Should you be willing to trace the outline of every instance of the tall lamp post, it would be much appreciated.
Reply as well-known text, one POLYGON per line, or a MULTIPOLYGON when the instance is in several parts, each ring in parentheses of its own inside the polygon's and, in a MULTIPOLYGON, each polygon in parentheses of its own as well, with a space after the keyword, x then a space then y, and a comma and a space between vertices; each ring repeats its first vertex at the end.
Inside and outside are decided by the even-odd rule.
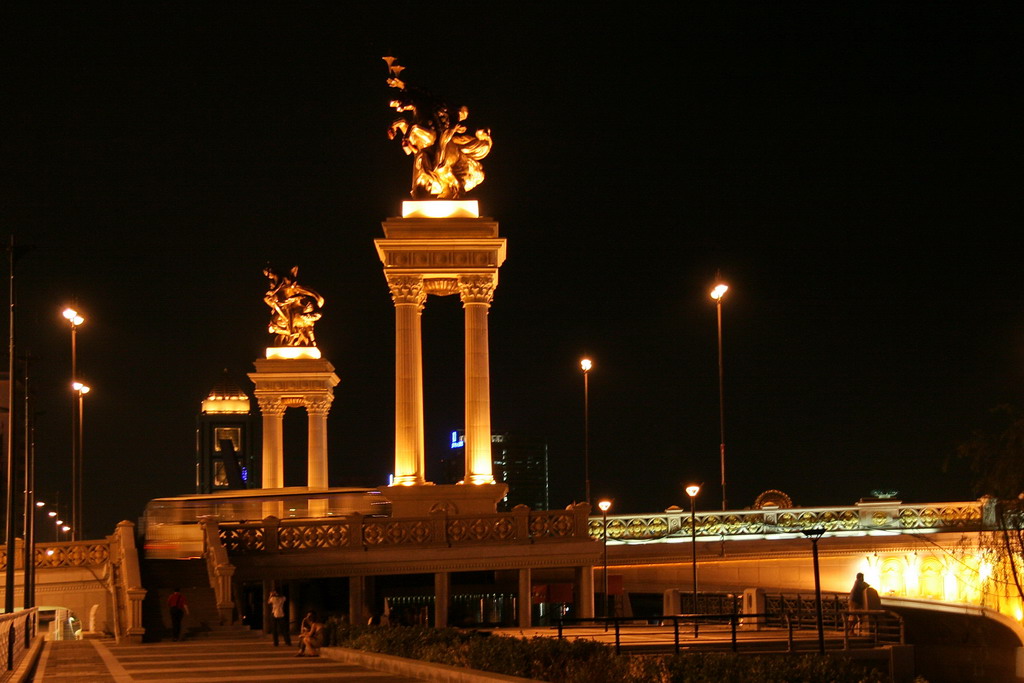
MULTIPOLYGON (((602 513, 603 531, 602 535, 603 545, 603 562, 604 566, 603 583, 603 616, 609 617, 608 582, 608 558, 607 535, 608 528, 607 519, 607 515, 612 503, 610 500, 604 499, 598 502, 598 506, 602 513)), ((605 625, 605 631, 608 628, 606 620, 605 625)))
POLYGON ((815 588, 816 612, 816 618, 818 635, 819 653, 825 655, 825 648, 822 603, 818 551, 818 541, 825 532, 825 528, 815 528, 802 530, 803 535, 812 541, 813 565, 815 588))
POLYGON ((589 372, 592 367, 592 361, 588 358, 583 358, 580 362, 581 368, 583 372, 584 382, 584 450, 585 472, 585 500, 588 505, 591 504, 591 498, 589 464, 589 372))
MULTIPOLYGON (((72 503, 71 511, 73 532, 76 541, 81 526, 77 516, 79 509, 78 503, 81 493, 79 489, 80 473, 79 435, 80 431, 79 421, 80 417, 81 395, 73 395, 72 408, 72 503)), ((75 309, 68 307, 61 313, 70 325, 71 355, 71 382, 73 391, 79 391, 73 387, 78 383, 77 368, 77 329, 86 320, 75 309)))
POLYGON ((724 376, 722 330, 722 299, 730 287, 719 279, 710 293, 711 298, 716 301, 717 317, 718 363, 720 430, 720 458, 721 476, 722 508, 723 512, 727 509, 725 443, 724 432, 724 376))
POLYGON ((74 382, 72 386, 77 395, 77 433, 74 438, 76 442, 77 464, 75 471, 76 482, 74 482, 76 494, 73 504, 72 513, 72 541, 82 540, 83 518, 82 500, 83 496, 83 469, 84 461, 83 457, 84 405, 83 396, 90 392, 90 387, 80 382, 74 382))
POLYGON ((697 580, 696 539, 695 504, 695 500, 700 491, 700 486, 695 484, 686 486, 685 490, 690 499, 691 515, 692 585, 692 601, 693 613, 697 614, 698 587, 697 580))

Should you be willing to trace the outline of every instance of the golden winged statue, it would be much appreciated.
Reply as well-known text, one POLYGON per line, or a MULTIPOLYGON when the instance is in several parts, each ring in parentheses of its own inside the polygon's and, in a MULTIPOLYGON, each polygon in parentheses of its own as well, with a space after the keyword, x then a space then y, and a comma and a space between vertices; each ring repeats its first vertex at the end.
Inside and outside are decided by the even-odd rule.
POLYGON ((404 68, 391 56, 383 58, 389 69, 388 85, 398 91, 389 104, 399 115, 391 124, 388 130, 389 139, 399 139, 404 153, 413 157, 413 166, 411 196, 415 199, 458 199, 483 181, 484 173, 480 160, 487 156, 492 146, 490 129, 477 129, 470 133, 467 125, 468 109, 464 106, 454 108, 425 90, 407 85, 400 75, 404 68))
POLYGON ((298 267, 294 267, 286 274, 279 273, 268 265, 264 270, 264 275, 268 278, 269 284, 264 300, 271 309, 271 321, 267 330, 275 336, 275 346, 309 347, 316 346, 314 331, 314 323, 320 319, 324 298, 311 289, 299 285, 297 281, 298 267))

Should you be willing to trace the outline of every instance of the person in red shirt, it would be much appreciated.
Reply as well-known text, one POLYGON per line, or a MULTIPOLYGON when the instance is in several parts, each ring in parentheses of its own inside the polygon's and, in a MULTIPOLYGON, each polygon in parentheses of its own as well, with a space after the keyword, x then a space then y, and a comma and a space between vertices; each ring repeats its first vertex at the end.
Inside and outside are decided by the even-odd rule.
POLYGON ((174 641, 179 641, 181 637, 182 622, 184 617, 188 612, 187 600, 181 592, 179 588, 174 588, 168 600, 168 605, 172 623, 172 635, 174 641))

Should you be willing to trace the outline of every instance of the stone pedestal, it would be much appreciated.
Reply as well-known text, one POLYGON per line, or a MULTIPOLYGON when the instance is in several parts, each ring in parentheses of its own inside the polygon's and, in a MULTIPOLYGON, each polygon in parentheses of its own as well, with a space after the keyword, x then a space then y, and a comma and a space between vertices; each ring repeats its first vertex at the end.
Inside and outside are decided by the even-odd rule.
POLYGON ((274 358, 255 360, 256 371, 248 375, 255 385, 255 393, 263 418, 262 489, 284 487, 283 446, 283 416, 286 409, 293 407, 306 409, 308 417, 308 470, 307 487, 311 489, 326 489, 328 484, 327 435, 327 418, 333 398, 333 389, 340 381, 329 362, 321 359, 295 358, 291 359, 274 358))
POLYGON ((444 511, 451 515, 490 514, 496 513, 496 504, 507 494, 508 486, 501 482, 481 485, 451 485, 393 486, 381 489, 382 494, 392 503, 392 517, 425 517, 433 512, 444 511))
POLYGON ((391 218, 383 223, 385 238, 374 240, 393 299, 396 313, 396 354, 395 483, 402 486, 425 484, 424 473, 423 400, 420 318, 429 294, 444 296, 458 293, 465 309, 465 483, 473 485, 492 484, 487 315, 498 279, 498 270, 505 258, 506 241, 498 236, 498 224, 491 219, 477 217, 475 202, 405 202, 402 218, 391 218), (446 217, 430 217, 449 204, 458 205, 456 214, 446 217))

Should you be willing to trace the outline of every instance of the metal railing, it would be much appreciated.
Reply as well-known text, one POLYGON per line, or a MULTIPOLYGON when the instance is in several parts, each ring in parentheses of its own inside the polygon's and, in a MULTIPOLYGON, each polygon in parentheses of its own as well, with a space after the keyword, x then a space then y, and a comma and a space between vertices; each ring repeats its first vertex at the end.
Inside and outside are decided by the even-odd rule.
POLYGON ((36 607, 7 614, 0 614, 0 652, 4 665, 4 672, 12 671, 17 667, 28 650, 36 633, 38 626, 38 611, 36 607))
MULTIPOLYGON (((992 500, 919 504, 904 504, 899 501, 883 501, 844 506, 811 508, 739 510, 718 512, 698 512, 695 516, 696 537, 755 537, 780 534, 798 534, 802 529, 823 528, 830 532, 940 530, 966 530, 990 528, 994 523, 992 500)), ((650 543, 668 539, 689 540, 691 533, 691 514, 681 509, 671 509, 662 513, 634 515, 608 515, 607 530, 609 543, 650 543)), ((604 533, 604 520, 599 515, 590 517, 588 530, 591 537, 601 539, 604 533)))
POLYGON ((677 655, 681 648, 681 626, 690 625, 694 639, 699 639, 700 624, 727 624, 729 628, 731 651, 736 652, 738 648, 737 630, 740 620, 762 618, 766 616, 762 614, 691 614, 687 615, 661 615, 639 619, 635 617, 595 617, 591 618, 575 617, 559 617, 557 624, 558 639, 563 639, 565 625, 592 623, 599 626, 604 626, 606 631, 610 625, 614 632, 615 650, 617 654, 621 653, 621 625, 628 625, 640 627, 664 627, 667 621, 671 623, 673 631, 673 650, 677 655))
MULTIPOLYGON (((556 626, 559 640, 564 639, 566 626, 591 624, 597 627, 604 627, 604 631, 612 630, 616 654, 620 654, 622 649, 622 629, 624 625, 639 628, 664 628, 667 624, 672 626, 672 652, 677 655, 682 648, 681 632, 695 640, 699 640, 702 625, 725 625, 728 629, 728 648, 733 652, 739 652, 738 632, 742 624, 766 620, 771 614, 734 614, 689 614, 653 616, 641 619, 633 617, 559 617, 556 626)), ((842 632, 843 636, 841 642, 833 637, 825 643, 832 643, 831 650, 840 649, 835 645, 840 642, 844 651, 854 649, 858 645, 873 647, 905 643, 905 630, 902 616, 887 610, 870 610, 866 611, 845 611, 838 627, 825 625, 826 629, 832 633, 842 632)), ((786 651, 793 652, 798 650, 795 632, 806 627, 802 625, 807 622, 794 619, 790 612, 782 616, 782 624, 786 634, 786 651)), ((643 645, 662 644, 661 641, 652 641, 643 645)), ((816 649, 818 645, 817 641, 808 641, 816 649)), ((811 626, 816 630, 816 622, 811 626)))

